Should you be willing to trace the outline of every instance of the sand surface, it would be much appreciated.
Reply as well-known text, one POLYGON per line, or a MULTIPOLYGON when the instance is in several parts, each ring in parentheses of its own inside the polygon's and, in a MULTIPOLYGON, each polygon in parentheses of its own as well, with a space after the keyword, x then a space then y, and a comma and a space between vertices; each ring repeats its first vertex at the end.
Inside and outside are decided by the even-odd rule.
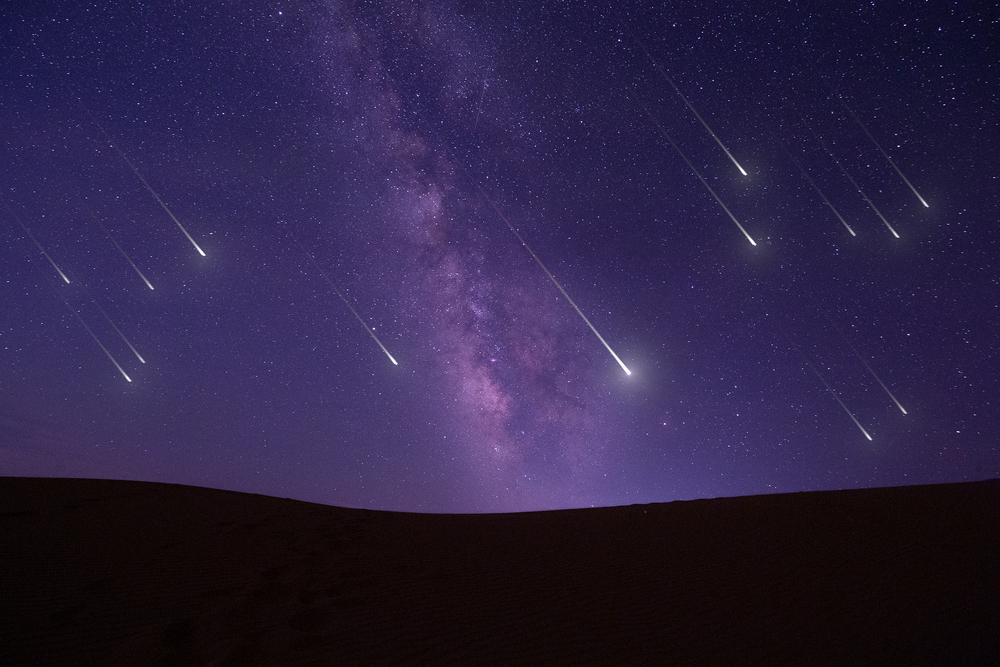
POLYGON ((1000 482, 750 497, 615 508, 504 515, 424 515, 344 509, 268 497, 173 485, 115 481, 0 478, 0 664, 331 664, 337 662, 633 662, 642 658, 700 663, 906 662, 964 664, 1000 657, 1000 482))

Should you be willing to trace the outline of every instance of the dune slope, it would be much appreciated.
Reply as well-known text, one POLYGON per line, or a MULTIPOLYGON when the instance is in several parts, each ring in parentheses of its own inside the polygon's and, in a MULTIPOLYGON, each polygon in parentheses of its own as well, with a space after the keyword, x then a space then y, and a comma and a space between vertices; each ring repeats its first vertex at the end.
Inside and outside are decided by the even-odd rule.
POLYGON ((120 481, 0 478, 0 663, 316 663, 334 660, 483 662, 621 661, 647 657, 712 662, 891 661, 958 663, 996 658, 1000 644, 1000 481, 916 487, 750 497, 600 509, 501 515, 424 515, 343 509, 274 498, 183 486, 120 481))

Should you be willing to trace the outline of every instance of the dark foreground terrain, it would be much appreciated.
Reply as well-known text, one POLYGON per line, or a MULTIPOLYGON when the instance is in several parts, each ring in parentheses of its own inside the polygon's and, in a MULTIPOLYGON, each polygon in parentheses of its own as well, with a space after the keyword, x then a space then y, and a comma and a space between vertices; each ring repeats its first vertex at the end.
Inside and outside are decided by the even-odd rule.
POLYGON ((711 663, 839 662, 964 664, 997 660, 1000 643, 1000 482, 752 497, 587 510, 502 515, 423 515, 343 509, 267 497, 189 487, 137 482, 0 478, 0 664, 351 663, 356 662, 618 662, 645 657, 711 663))

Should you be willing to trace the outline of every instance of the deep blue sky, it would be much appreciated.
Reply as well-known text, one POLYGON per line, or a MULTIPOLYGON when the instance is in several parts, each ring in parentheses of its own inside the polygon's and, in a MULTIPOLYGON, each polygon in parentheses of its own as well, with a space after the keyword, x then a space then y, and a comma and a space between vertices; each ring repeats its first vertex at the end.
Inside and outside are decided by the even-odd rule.
POLYGON ((513 510, 661 501, 682 498, 977 479, 1000 475, 997 332, 1000 328, 998 128, 998 20, 966 3, 773 3, 680 3, 242 2, 180 2, 166 3, 23 3, 4 15, 0 44, 0 474, 108 477, 191 483, 346 505, 429 511, 513 510), (487 196, 518 230, 631 370, 627 377, 490 206, 487 196), (752 248, 673 148, 662 140, 642 108, 648 109, 759 244, 752 248), (747 170, 742 176, 637 46, 642 43, 747 170), (925 208, 831 94, 838 91, 931 206, 925 208), (207 253, 201 258, 111 145, 98 122, 207 253), (395 367, 291 238, 298 238, 395 357, 395 367), (800 113, 901 236, 896 240, 804 127, 800 113), (858 235, 851 238, 785 152, 791 151, 858 235), (66 306, 74 309, 134 381, 127 383, 66 306), (151 292, 97 224, 96 217, 156 287, 151 292), (71 281, 66 286, 12 216, 16 215, 71 281), (810 368, 811 363, 872 437, 870 443, 810 368), (852 345, 905 407, 905 417, 851 350, 852 345), (102 307, 148 362, 141 365, 98 309, 102 307))

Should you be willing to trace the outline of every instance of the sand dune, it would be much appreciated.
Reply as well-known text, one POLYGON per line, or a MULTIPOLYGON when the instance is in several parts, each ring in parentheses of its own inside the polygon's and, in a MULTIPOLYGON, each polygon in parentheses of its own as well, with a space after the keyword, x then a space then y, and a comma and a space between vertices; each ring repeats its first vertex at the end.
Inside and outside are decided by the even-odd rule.
POLYGON ((1000 482, 736 498, 602 509, 502 515, 420 515, 335 508, 275 498, 181 486, 134 482, 0 478, 0 663, 279 664, 354 662, 618 662, 648 659, 703 663, 904 662, 963 664, 1000 657, 1000 482))

